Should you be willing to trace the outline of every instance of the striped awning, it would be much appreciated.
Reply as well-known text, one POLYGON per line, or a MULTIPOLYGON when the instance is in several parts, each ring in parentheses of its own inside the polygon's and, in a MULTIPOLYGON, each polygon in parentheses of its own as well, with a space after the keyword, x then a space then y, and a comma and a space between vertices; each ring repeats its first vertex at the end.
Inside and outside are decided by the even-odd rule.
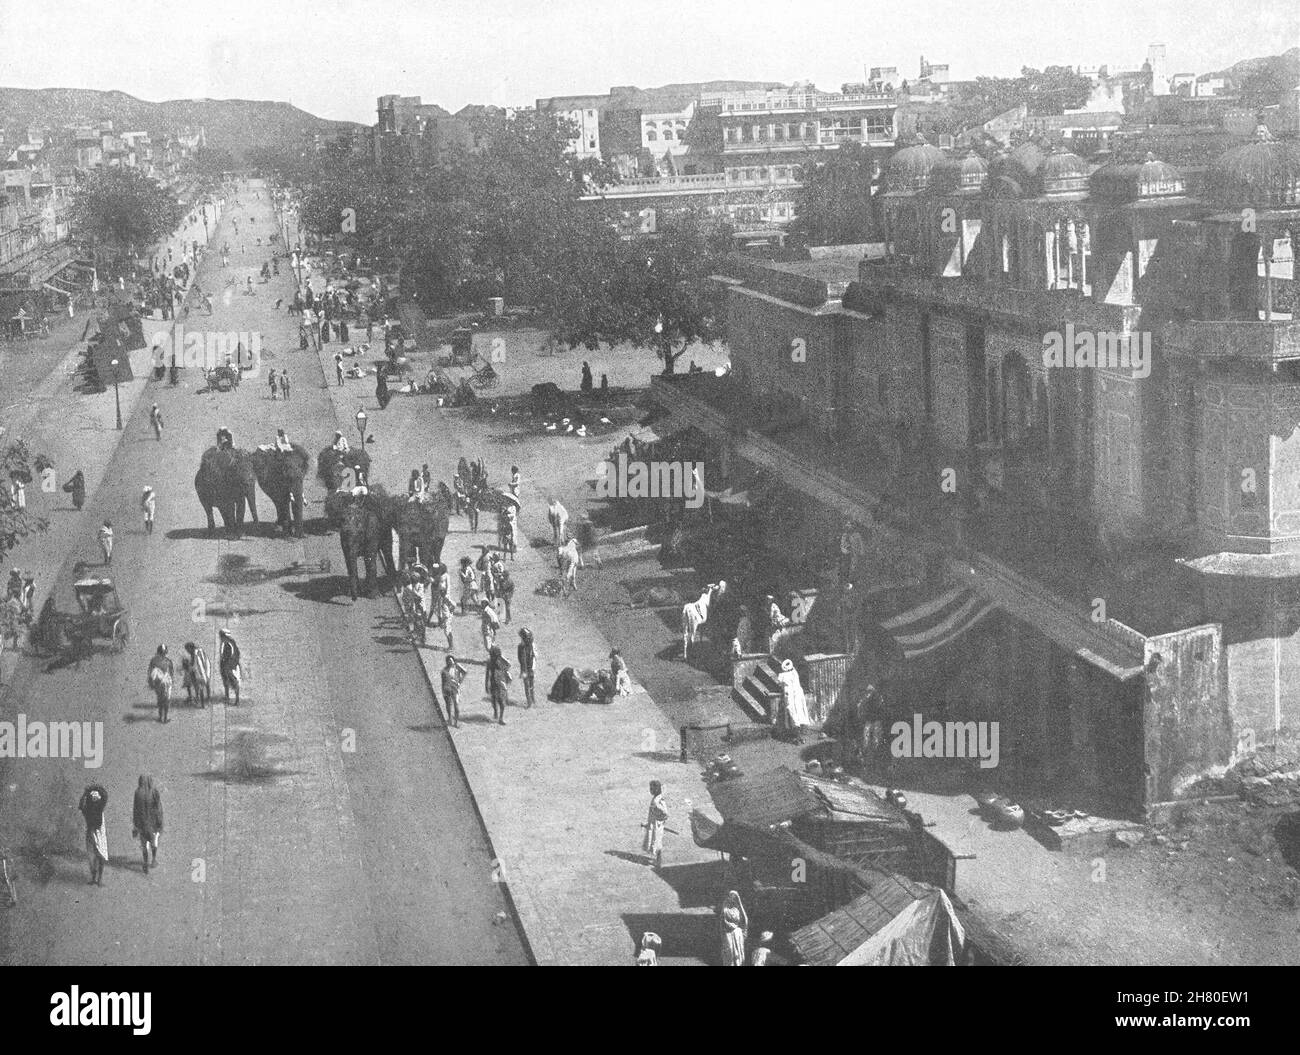
POLYGON ((954 588, 898 615, 882 621, 880 625, 894 638, 908 659, 925 654, 952 642, 991 613, 995 607, 991 602, 970 590, 954 588))

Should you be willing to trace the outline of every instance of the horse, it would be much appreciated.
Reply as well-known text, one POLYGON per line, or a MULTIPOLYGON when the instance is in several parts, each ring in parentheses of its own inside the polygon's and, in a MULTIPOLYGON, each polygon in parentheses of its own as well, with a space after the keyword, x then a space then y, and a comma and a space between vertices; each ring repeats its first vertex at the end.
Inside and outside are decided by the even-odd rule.
POLYGON ((683 661, 689 660, 689 646, 699 640, 704 625, 708 620, 710 607, 713 600, 724 593, 727 585, 723 579, 716 583, 711 583, 706 585, 698 600, 683 605, 681 623, 683 647, 683 661))

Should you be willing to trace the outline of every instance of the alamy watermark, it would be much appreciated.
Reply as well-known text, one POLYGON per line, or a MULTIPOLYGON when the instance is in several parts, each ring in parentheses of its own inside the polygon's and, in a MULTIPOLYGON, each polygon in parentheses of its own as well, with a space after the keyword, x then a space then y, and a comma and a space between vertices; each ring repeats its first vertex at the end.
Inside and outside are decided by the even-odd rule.
POLYGON ((240 368, 246 377, 259 377, 263 343, 262 333, 255 331, 231 331, 187 330, 184 325, 179 324, 173 328, 155 331, 147 347, 134 354, 148 357, 148 362, 139 364, 139 373, 160 366, 209 370, 228 364, 240 368))
POLYGON ((0 758, 82 759, 85 769, 99 769, 103 760, 103 722, 48 722, 41 720, 28 721, 26 714, 18 713, 16 722, 0 721, 0 758))
POLYGON ((980 768, 995 768, 999 762, 999 722, 975 721, 925 721, 922 714, 915 713, 911 722, 895 721, 890 728, 892 756, 896 758, 925 758, 978 759, 980 768))
POLYGON ((596 496, 602 498, 663 498, 684 500, 686 508, 697 509, 704 504, 705 494, 703 461, 630 460, 626 451, 619 451, 615 461, 604 460, 597 468, 595 484, 596 496))
POLYGON ((1045 368, 1102 368, 1131 370, 1133 378, 1145 378, 1150 375, 1152 362, 1152 341, 1150 331, 1128 332, 1077 330, 1072 323, 1067 323, 1062 331, 1051 331, 1043 335, 1042 361, 1045 368))

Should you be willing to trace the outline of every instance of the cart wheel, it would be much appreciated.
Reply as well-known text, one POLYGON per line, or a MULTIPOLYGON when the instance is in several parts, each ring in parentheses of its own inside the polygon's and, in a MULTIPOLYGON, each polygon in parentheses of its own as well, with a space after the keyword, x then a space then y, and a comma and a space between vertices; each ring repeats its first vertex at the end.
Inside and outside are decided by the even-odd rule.
POLYGON ((115 651, 119 653, 124 652, 129 638, 129 624, 126 617, 120 617, 114 623, 112 629, 112 646, 115 651))

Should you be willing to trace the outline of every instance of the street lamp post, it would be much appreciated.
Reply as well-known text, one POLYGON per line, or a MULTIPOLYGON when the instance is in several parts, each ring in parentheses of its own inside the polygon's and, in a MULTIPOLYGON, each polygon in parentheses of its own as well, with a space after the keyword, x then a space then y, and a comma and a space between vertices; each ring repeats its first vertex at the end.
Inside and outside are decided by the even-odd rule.
POLYGON ((120 431, 123 427, 121 413, 119 383, 119 360, 113 359, 110 364, 113 368, 114 376, 113 375, 115 396, 116 418, 116 429, 120 431))
POLYGON ((359 410, 356 415, 356 420, 360 435, 361 442, 363 451, 366 441, 366 426, 368 418, 364 410, 359 410))

